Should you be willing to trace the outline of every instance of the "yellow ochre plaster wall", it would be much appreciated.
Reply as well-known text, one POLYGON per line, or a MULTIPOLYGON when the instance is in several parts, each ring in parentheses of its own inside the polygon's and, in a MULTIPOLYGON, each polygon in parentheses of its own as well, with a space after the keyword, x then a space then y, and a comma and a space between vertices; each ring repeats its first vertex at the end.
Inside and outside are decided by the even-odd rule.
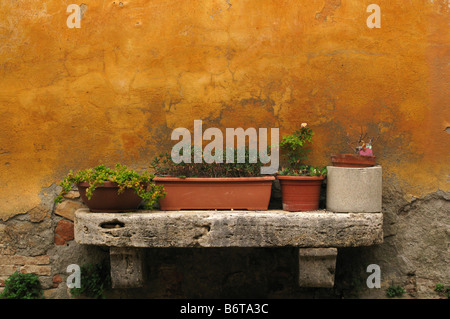
POLYGON ((308 162, 318 165, 330 165, 330 153, 349 152, 346 144, 347 134, 357 138, 361 127, 380 137, 374 146, 374 152, 383 168, 385 183, 394 183, 408 196, 420 196, 440 189, 449 192, 450 128, 449 84, 450 4, 448 0, 417 0, 409 1, 377 0, 185 0, 87 1, 77 3, 82 9, 81 28, 69 28, 66 22, 70 14, 67 9, 73 0, 1 0, 0 8, 0 219, 4 220, 37 207, 44 188, 57 183, 67 171, 87 168, 102 163, 110 165, 120 162, 136 168, 145 168, 154 155, 171 148, 170 133, 177 127, 193 128, 194 119, 203 120, 203 127, 280 128, 280 135, 291 133, 304 121, 315 131, 313 149, 308 162), (365 22, 371 13, 365 9, 374 2, 381 8, 381 28, 369 28, 365 22))

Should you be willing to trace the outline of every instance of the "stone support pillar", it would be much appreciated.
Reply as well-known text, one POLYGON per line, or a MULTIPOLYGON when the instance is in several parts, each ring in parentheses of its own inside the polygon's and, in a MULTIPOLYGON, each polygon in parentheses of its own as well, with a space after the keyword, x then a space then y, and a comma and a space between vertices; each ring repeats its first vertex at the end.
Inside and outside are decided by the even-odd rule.
POLYGON ((301 248, 299 251, 299 286, 304 287, 327 288, 332 288, 334 284, 336 266, 337 250, 336 248, 301 248))
POLYGON ((144 283, 142 249, 127 247, 110 247, 111 278, 113 288, 137 288, 142 287, 144 283))

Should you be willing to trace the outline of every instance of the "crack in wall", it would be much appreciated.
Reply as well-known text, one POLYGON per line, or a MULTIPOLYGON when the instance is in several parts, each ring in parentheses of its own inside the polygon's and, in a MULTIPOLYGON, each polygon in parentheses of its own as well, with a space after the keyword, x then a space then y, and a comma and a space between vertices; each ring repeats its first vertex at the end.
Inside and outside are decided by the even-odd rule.
POLYGON ((443 200, 447 202, 450 202, 450 192, 445 192, 441 190, 437 190, 439 191, 429 194, 428 194, 420 198, 415 198, 415 199, 399 208, 398 213, 398 215, 406 215, 411 211, 417 209, 423 204, 427 202, 432 201, 443 200))

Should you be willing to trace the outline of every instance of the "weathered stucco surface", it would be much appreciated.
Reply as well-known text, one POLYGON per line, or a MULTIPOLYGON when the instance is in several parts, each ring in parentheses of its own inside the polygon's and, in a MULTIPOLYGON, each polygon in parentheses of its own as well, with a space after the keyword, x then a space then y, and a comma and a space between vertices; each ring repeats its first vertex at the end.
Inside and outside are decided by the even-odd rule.
POLYGON ((449 12, 448 1, 376 1, 381 9, 381 28, 369 29, 366 24, 368 2, 332 0, 296 1, 116 1, 86 1, 80 28, 69 29, 66 24, 69 1, 2 1, 0 5, 0 161, 0 219, 7 219, 16 214, 26 212, 41 204, 42 188, 55 183, 70 169, 81 169, 101 163, 112 164, 120 162, 137 167, 146 167, 150 159, 163 148, 171 149, 170 132, 177 127, 192 128, 194 119, 202 119, 204 127, 279 127, 281 135, 290 132, 306 121, 316 132, 310 163, 327 166, 331 152, 346 151, 346 133, 357 136, 361 125, 380 138, 373 148, 384 170, 385 181, 399 184, 406 196, 419 196, 438 190, 449 190, 450 137, 445 129, 450 126, 448 53, 450 40, 448 30, 449 12))

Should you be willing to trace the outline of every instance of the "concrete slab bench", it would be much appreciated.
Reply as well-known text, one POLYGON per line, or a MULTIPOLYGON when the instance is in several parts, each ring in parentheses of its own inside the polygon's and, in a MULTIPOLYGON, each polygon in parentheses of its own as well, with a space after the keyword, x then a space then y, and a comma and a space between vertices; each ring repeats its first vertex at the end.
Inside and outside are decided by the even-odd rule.
POLYGON ((334 283, 334 270, 338 247, 368 246, 382 243, 383 239, 382 223, 383 219, 382 213, 335 213, 325 210, 309 212, 289 212, 281 210, 257 211, 234 210, 236 211, 140 211, 129 213, 92 213, 85 209, 78 209, 75 214, 75 240, 80 244, 110 246, 112 280, 114 287, 137 287, 143 284, 142 256, 140 249, 151 247, 167 248, 174 247, 299 247, 299 285, 307 287, 332 287, 334 283))

